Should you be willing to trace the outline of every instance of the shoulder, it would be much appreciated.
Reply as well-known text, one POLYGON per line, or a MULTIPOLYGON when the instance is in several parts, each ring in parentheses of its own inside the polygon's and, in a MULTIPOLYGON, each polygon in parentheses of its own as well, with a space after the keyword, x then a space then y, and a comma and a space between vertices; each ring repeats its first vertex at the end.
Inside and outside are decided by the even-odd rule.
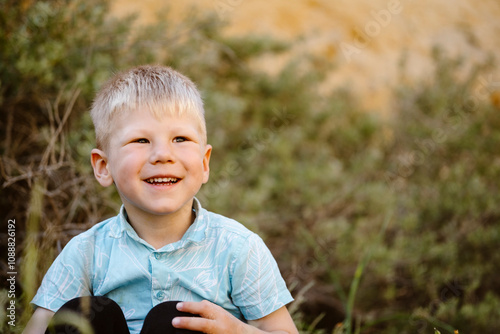
POLYGON ((64 248, 63 251, 92 251, 97 243, 102 243, 106 239, 114 236, 118 234, 118 221, 118 215, 107 219, 93 226, 89 229, 77 235, 70 240, 64 248))
POLYGON ((229 262, 233 264, 243 258, 246 258, 253 253, 268 249, 259 235, 249 229, 241 223, 225 216, 202 209, 199 211, 200 225, 198 225, 203 231, 202 244, 215 250, 217 250, 217 254, 226 254, 229 260, 229 262))
POLYGON ((242 239, 246 239, 258 237, 258 235, 254 232, 249 229, 241 223, 235 220, 219 214, 202 209, 200 213, 201 213, 207 225, 207 232, 210 234, 215 234, 221 237, 236 238, 242 239))
MULTIPOLYGON (((96 257, 103 252, 109 251, 111 243, 109 242, 110 228, 113 224, 113 217, 93 226, 89 229, 73 237, 65 246, 53 262, 49 271, 46 276, 51 281, 58 280, 62 277, 67 277, 71 281, 86 281, 93 270, 96 257)), ((90 286, 89 282, 85 282, 84 286, 90 286)))
POLYGON ((204 210, 203 214, 206 214, 205 220, 207 224, 207 229, 206 233, 207 239, 218 245, 217 248, 222 249, 230 254, 232 258, 231 264, 234 265, 241 261, 246 261, 250 258, 256 257, 262 259, 272 257, 271 253, 262 238, 256 233, 252 231, 236 220, 211 212, 204 210))

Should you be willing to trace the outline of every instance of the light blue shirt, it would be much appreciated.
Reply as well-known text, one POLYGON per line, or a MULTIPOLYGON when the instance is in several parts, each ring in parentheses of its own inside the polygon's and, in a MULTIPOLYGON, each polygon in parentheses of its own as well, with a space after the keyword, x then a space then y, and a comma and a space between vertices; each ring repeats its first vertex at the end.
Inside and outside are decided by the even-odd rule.
POLYGON ((127 220, 123 206, 119 215, 102 222, 73 238, 66 246, 47 272, 32 303, 55 312, 68 300, 81 296, 105 296, 117 302, 123 311, 131 333, 138 333, 149 310, 161 302, 171 300, 194 301, 208 300, 222 307, 240 319, 253 320, 263 317, 294 300, 288 290, 272 255, 260 237, 236 221, 203 209, 196 198, 193 207, 197 217, 181 240, 157 250, 139 237, 127 220))

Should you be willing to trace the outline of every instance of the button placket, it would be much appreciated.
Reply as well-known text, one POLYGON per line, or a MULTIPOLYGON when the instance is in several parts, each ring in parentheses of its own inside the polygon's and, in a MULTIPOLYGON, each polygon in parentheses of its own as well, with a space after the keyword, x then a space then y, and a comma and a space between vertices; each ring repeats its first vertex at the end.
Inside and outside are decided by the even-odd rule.
POLYGON ((150 258, 151 267, 153 279, 152 286, 151 296, 152 296, 154 305, 158 304, 168 299, 168 295, 170 292, 168 288, 168 278, 166 282, 165 279, 169 277, 167 267, 166 269, 165 265, 162 260, 164 253, 155 251, 151 253, 150 258))

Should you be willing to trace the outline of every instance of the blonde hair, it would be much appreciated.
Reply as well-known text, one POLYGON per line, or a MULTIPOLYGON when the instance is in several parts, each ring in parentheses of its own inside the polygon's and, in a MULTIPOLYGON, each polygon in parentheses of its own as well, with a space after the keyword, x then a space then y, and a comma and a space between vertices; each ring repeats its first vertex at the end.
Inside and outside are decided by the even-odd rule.
POLYGON ((206 144, 206 128, 203 104, 200 94, 195 85, 190 79, 169 67, 144 65, 119 73, 109 80, 99 91, 96 96, 90 111, 96 134, 96 144, 98 148, 105 148, 108 144, 113 117, 124 111, 131 111, 139 109, 145 109, 151 112, 154 116, 159 118, 163 115, 182 115, 193 116, 199 123, 203 143, 206 144))

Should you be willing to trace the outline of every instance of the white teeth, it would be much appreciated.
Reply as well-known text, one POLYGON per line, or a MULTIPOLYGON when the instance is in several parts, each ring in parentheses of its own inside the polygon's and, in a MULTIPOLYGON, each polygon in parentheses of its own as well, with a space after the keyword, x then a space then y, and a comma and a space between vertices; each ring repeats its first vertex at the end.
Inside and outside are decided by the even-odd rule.
POLYGON ((174 183, 179 180, 176 178, 150 178, 145 181, 152 184, 155 183, 174 183))

